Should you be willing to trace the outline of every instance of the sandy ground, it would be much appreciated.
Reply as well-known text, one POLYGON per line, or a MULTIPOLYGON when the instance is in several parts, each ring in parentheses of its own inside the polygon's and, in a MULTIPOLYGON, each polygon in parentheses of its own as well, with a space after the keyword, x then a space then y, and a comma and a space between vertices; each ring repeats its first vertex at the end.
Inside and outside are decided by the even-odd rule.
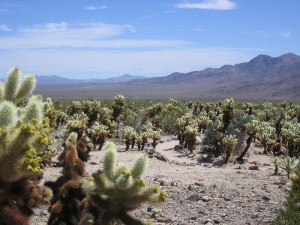
MULTIPOLYGON (((179 143, 172 137, 162 137, 163 143, 158 144, 156 152, 161 156, 149 158, 149 165, 144 177, 147 183, 160 185, 162 189, 167 191, 169 196, 167 202, 163 204, 154 206, 145 205, 132 213, 138 217, 151 221, 155 224, 172 224, 176 225, 193 224, 222 224, 235 225, 269 224, 271 220, 275 218, 283 203, 288 192, 287 179, 283 171, 281 175, 276 176, 272 175, 274 171, 274 166, 270 161, 270 157, 261 154, 262 149, 257 147, 251 147, 248 162, 241 165, 237 164, 231 164, 223 166, 218 163, 212 162, 199 161, 199 149, 195 151, 195 155, 189 155, 184 152, 177 152, 172 148, 179 143), (157 215, 153 212, 157 209, 162 212, 157 215)), ((95 151, 91 151, 91 156, 89 160, 86 164, 87 176, 102 168, 103 151, 95 151)), ((116 145, 119 152, 118 158, 120 162, 125 162, 132 165, 137 155, 141 153, 135 149, 128 152, 124 152, 125 145, 116 145)), ((49 215, 46 208, 35 209, 35 213, 32 219, 32 224, 37 224, 41 225, 46 224, 49 215)), ((61 168, 48 167, 45 172, 43 181, 54 180, 60 175, 61 168)))

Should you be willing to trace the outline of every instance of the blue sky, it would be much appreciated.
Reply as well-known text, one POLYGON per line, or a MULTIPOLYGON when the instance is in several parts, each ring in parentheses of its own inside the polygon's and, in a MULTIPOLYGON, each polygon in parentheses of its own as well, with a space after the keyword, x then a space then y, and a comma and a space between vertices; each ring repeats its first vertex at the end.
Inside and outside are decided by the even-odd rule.
POLYGON ((5 77, 9 68, 16 65, 25 73, 33 73, 37 75, 58 75, 71 78, 102 78, 118 76, 126 74, 149 76, 164 76, 174 72, 186 72, 204 69, 208 67, 219 67, 225 64, 234 64, 247 61, 260 54, 266 54, 274 57, 290 52, 300 55, 300 23, 299 16, 300 0, 124 0, 28 0, 0 0, 0 77, 5 77))

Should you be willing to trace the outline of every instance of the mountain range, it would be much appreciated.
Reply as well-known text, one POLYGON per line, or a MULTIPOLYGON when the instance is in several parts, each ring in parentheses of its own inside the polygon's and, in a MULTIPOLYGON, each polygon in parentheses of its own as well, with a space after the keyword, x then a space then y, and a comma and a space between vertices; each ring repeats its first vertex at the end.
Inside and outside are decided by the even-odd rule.
POLYGON ((126 75, 116 78, 112 78, 101 80, 72 80, 60 77, 49 77, 47 82, 42 81, 46 77, 38 76, 38 92, 49 95, 51 97, 61 99, 69 99, 70 96, 74 98, 81 99, 90 97, 103 99, 110 98, 118 94, 122 94, 133 99, 157 99, 180 98, 212 99, 233 97, 237 99, 258 100, 293 100, 300 101, 300 56, 291 53, 287 53, 278 57, 273 57, 266 55, 259 55, 248 62, 241 63, 234 65, 225 65, 219 68, 208 68, 203 70, 184 73, 176 72, 166 76, 149 78, 126 75), (61 84, 57 86, 51 88, 51 84, 61 84))
POLYGON ((139 76, 134 76, 129 74, 125 74, 123 75, 118 77, 114 77, 102 79, 71 79, 55 75, 45 76, 36 76, 38 84, 42 85, 63 84, 73 84, 92 83, 112 83, 125 82, 133 80, 141 79, 145 79, 147 77, 139 76))

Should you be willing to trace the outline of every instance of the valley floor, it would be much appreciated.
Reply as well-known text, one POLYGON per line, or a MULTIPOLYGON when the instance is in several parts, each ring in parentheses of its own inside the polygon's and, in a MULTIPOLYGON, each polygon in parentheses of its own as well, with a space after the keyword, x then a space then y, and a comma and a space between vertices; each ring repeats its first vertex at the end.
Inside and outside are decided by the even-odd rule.
MULTIPOLYGON (((254 146, 250 150, 248 162, 244 164, 231 164, 223 166, 215 162, 210 162, 203 160, 199 161, 199 150, 193 155, 189 155, 184 152, 177 152, 172 148, 179 143, 171 137, 162 137, 163 143, 157 144, 157 157, 149 158, 149 165, 144 177, 147 183, 160 185, 162 189, 168 192, 168 199, 166 203, 160 205, 152 206, 145 205, 138 210, 131 212, 137 217, 152 221, 155 224, 171 224, 175 225, 202 224, 213 225, 211 224, 246 225, 269 224, 276 216, 285 200, 288 192, 287 177, 283 171, 277 176, 272 175, 274 171, 274 166, 270 161, 270 157, 261 154, 262 149, 254 146), (153 217, 155 209, 161 209, 161 213, 153 217)), ((95 151, 91 151, 91 157, 86 164, 86 169, 89 175, 101 168, 104 151, 95 151)), ((117 148, 119 152, 119 161, 128 163, 130 166, 134 161, 134 159, 140 152, 135 149, 124 153, 125 145, 118 144, 117 148)), ((32 225, 41 225, 46 224, 49 215, 46 208, 42 209, 35 209, 35 214, 32 218, 32 225)), ((50 167, 45 169, 45 174, 42 182, 50 180, 55 180, 60 174, 61 168, 50 167)))

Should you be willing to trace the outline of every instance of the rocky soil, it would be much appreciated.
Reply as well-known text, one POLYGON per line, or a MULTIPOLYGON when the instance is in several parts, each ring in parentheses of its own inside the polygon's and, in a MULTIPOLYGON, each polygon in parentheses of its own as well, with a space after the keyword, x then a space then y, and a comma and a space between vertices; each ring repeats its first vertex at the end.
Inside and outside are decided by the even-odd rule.
MULTIPOLYGON (((151 221, 155 224, 171 224, 175 225, 204 224, 210 225, 214 224, 243 225, 269 224, 276 216, 281 207, 284 202, 288 192, 287 177, 284 172, 277 176, 272 175, 274 171, 274 166, 270 161, 270 157, 262 154, 262 149, 254 146, 250 149, 248 160, 243 164, 235 164, 223 165, 217 160, 212 161, 204 157, 199 161, 201 155, 198 149, 192 156, 183 151, 175 151, 173 147, 179 143, 171 137, 163 137, 161 142, 157 147, 157 154, 149 159, 149 165, 144 177, 147 183, 160 185, 162 189, 167 191, 169 196, 167 202, 161 205, 151 206, 145 205, 132 213, 138 217, 151 221)), ((92 151, 90 160, 86 163, 87 176, 102 168, 103 151, 92 151)), ((117 148, 119 152, 119 161, 125 162, 129 164, 133 163, 135 158, 140 152, 135 149, 128 152, 124 152, 125 144, 117 144, 117 148)), ((44 208, 35 209, 35 213, 32 219, 32 225, 36 224, 41 225, 46 224, 49 214, 46 207, 44 208)), ((50 180, 55 180, 60 174, 62 168, 50 167, 45 169, 45 174, 42 182, 50 180)))

